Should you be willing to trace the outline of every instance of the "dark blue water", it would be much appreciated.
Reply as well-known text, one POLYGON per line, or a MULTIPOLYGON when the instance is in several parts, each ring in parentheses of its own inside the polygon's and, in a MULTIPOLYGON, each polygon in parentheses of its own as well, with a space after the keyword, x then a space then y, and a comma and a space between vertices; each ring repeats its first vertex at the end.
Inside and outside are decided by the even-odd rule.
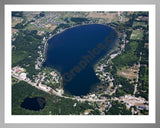
POLYGON ((30 98, 28 97, 25 99, 24 100, 21 104, 21 107, 27 109, 31 110, 38 111, 44 108, 46 103, 44 98, 42 97, 38 97, 30 98))
POLYGON ((90 90, 92 86, 100 82, 96 75, 95 74, 93 67, 93 65, 111 49, 113 48, 117 39, 117 33, 111 28, 107 26, 98 24, 94 24, 90 25, 84 25, 76 27, 66 30, 58 35, 54 36, 49 40, 48 41, 48 45, 46 55, 46 60, 43 65, 49 67, 57 69, 63 76, 63 85, 65 92, 67 92, 73 95, 86 95, 90 90))

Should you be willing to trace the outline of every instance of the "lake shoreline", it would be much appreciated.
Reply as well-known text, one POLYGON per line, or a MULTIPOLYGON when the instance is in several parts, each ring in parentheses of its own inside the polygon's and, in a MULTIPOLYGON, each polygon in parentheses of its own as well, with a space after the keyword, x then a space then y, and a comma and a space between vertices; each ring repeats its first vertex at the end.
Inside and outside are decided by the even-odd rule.
MULTIPOLYGON (((48 38, 45 42, 44 47, 44 52, 43 50, 44 54, 44 58, 42 64, 46 61, 46 54, 48 46, 48 41, 55 36, 69 29, 81 26, 88 25, 97 25, 95 24, 82 24, 84 25, 80 24, 82 25, 78 25, 63 29, 62 31, 55 34, 54 34, 48 38)), ((116 50, 118 48, 116 46, 113 46, 114 47, 110 49, 106 54, 107 55, 105 55, 101 58, 96 61, 98 62, 95 62, 94 66, 98 64, 100 60, 104 58, 110 54, 112 52, 116 50), (114 48, 116 47, 116 49, 114 48)), ((99 25, 103 25, 109 27, 114 30, 117 34, 118 36, 116 40, 114 45, 116 45, 120 42, 118 41, 119 39, 119 32, 117 32, 115 28, 107 25, 101 24, 96 24, 99 25)), ((62 76, 60 72, 56 69, 54 68, 53 70, 57 71, 60 75, 62 79, 62 76)), ((63 82, 63 78, 62 80, 62 85, 61 86, 63 90, 64 88, 63 85, 64 87, 63 82)), ((86 95, 88 95, 87 93, 86 95)))
MULTIPOLYGON (((68 28, 63 29, 61 32, 56 33, 52 35, 46 40, 44 45, 44 49, 43 54, 44 52, 44 58, 42 62, 42 64, 45 62, 46 58, 46 54, 48 43, 49 40, 55 36, 62 33, 63 32, 69 29, 76 27, 87 25, 93 25, 96 23, 92 24, 84 24, 72 26, 68 28)), ((112 28, 116 33, 117 31, 118 37, 119 39, 119 32, 112 26, 104 24, 99 24, 97 25, 102 25, 112 28)))

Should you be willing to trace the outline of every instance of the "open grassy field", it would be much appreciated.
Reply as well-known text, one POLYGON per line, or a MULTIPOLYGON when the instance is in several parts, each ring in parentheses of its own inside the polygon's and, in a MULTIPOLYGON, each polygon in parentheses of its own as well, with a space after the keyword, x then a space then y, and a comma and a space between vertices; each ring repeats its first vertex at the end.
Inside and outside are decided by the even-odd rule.
POLYGON ((13 65, 16 64, 21 61, 28 57, 29 54, 25 51, 17 51, 19 52, 15 51, 12 51, 12 63, 13 65))
POLYGON ((133 25, 133 27, 140 26, 147 27, 146 23, 144 22, 134 22, 133 25))
POLYGON ((101 13, 94 12, 90 12, 88 16, 88 17, 97 18, 103 18, 108 19, 108 22, 115 21, 119 20, 118 19, 117 12, 113 12, 111 13, 107 12, 101 13))
POLYGON ((133 30, 131 35, 130 39, 137 40, 142 40, 143 38, 143 31, 141 30, 133 30))
POLYGON ((124 77, 128 79, 131 79, 132 80, 136 78, 138 73, 138 66, 136 65, 137 66, 133 66, 129 68, 130 67, 124 67, 121 69, 117 71, 117 74, 120 76, 124 77))
POLYGON ((28 24, 26 28, 25 26, 25 30, 35 30, 44 31, 51 32, 58 26, 49 24, 45 25, 45 27, 41 28, 36 27, 34 24, 29 24, 29 26, 28 24))
POLYGON ((138 58, 136 54, 135 53, 137 49, 138 45, 139 44, 135 41, 131 41, 129 44, 129 49, 125 52, 127 53, 123 53, 113 59, 112 61, 117 68, 118 69, 128 66, 131 66, 138 61, 138 58))

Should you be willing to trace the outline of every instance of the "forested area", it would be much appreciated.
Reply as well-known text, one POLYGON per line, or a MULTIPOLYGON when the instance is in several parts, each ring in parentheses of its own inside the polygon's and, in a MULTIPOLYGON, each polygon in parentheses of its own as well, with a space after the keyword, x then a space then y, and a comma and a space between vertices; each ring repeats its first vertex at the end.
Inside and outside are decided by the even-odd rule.
POLYGON ((12 17, 23 17, 24 16, 22 11, 13 11, 12 13, 12 17))
POLYGON ((110 111, 108 111, 104 114, 109 115, 131 115, 132 113, 131 114, 131 109, 127 110, 126 105, 123 103, 121 103, 117 101, 113 101, 111 102, 112 106, 109 110, 110 111))
POLYGON ((141 45, 141 49, 140 49, 142 54, 141 55, 141 59, 140 63, 141 65, 139 73, 138 88, 137 87, 138 91, 136 94, 137 97, 140 96, 146 99, 147 100, 148 100, 149 94, 148 95, 149 91, 149 38, 148 29, 148 25, 147 28, 144 29, 144 35, 143 40, 141 45))
MULTIPOLYGON (((87 109, 92 109, 94 110, 93 106, 88 105, 88 102, 79 102, 76 100, 62 98, 55 96, 49 94, 40 90, 39 90, 25 82, 22 81, 13 85, 12 86, 12 114, 15 115, 47 115, 51 114, 55 115, 69 115, 71 114, 76 115, 80 115, 80 113, 82 113, 87 109), (46 104, 46 105, 43 110, 37 111, 32 111, 27 109, 21 108, 21 104, 26 97, 34 98, 32 97, 41 97, 45 98, 46 104), (75 107, 74 106, 75 103, 77 103, 75 107), (51 113, 50 112, 51 110, 51 113)), ((92 114, 98 114, 98 112, 96 111, 94 112, 93 110, 92 114)))
POLYGON ((117 89, 115 95, 117 97, 124 96, 126 94, 133 94, 134 90, 134 85, 130 83, 131 82, 127 79, 123 77, 119 76, 116 75, 115 78, 114 84, 117 85, 122 85, 122 87, 117 89))
POLYGON ((38 46, 42 45, 41 42, 43 38, 42 36, 37 35, 37 30, 30 31, 28 30, 21 30, 16 37, 15 41, 12 41, 12 45, 14 45, 14 48, 12 50, 12 67, 19 65, 19 66, 23 67, 27 70, 28 74, 28 77, 31 79, 33 75, 34 75, 39 72, 35 68, 35 62, 37 58, 40 55, 36 52, 38 51, 38 46))
POLYGON ((81 24, 83 22, 90 21, 86 18, 82 18, 76 17, 72 17, 71 20, 72 21, 76 23, 77 24, 81 24))
POLYGON ((149 89, 149 85, 148 87, 149 83, 149 77, 148 79, 149 76, 148 71, 149 73, 148 68, 149 67, 143 66, 140 67, 139 77, 138 88, 138 92, 136 94, 137 98, 139 96, 144 97, 147 101, 148 99, 149 94, 148 96, 149 89))

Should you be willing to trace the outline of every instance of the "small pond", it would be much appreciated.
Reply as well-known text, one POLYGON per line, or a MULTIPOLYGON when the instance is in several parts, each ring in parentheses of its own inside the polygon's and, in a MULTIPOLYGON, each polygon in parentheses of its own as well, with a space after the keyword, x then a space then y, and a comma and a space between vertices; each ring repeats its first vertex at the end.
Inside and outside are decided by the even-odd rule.
POLYGON ((27 109, 35 111, 39 111, 45 107, 46 103, 45 98, 41 97, 37 97, 31 98, 28 97, 25 99, 24 100, 21 104, 21 107, 27 109))

